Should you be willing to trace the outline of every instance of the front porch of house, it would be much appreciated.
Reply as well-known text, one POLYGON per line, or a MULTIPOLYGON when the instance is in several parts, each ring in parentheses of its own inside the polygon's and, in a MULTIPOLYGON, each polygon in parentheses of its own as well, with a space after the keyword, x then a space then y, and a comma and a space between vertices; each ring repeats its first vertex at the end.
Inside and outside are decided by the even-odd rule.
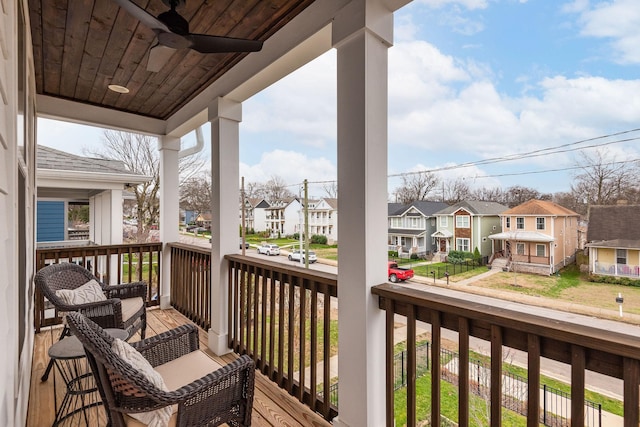
MULTIPOLYGON (((265 376, 257 372, 256 379, 252 425, 259 427, 280 426, 285 425, 293 427, 311 426, 318 427, 327 426, 331 424, 302 404, 301 404, 265 376)), ((55 382, 52 374, 46 383, 39 381, 48 363, 47 351, 51 344, 57 340, 60 331, 60 327, 46 327, 36 334, 33 363, 32 368, 27 427, 51 426, 55 417, 54 392, 61 393, 64 386, 58 376, 55 382)), ((148 309, 147 316, 147 338, 187 323, 194 323, 174 309, 162 310, 158 308, 148 309)), ((207 347, 207 332, 201 327, 199 331, 200 348, 217 362, 223 365, 229 363, 237 357, 234 352, 221 357, 214 355, 207 347)), ((102 408, 87 413, 91 416, 88 425, 93 427, 106 426, 107 422, 102 408)), ((137 341, 139 337, 134 337, 131 341, 137 341)), ((78 418, 74 418, 70 421, 78 422, 78 418)), ((84 425, 81 423, 73 425, 84 425)))
MULTIPOLYGON (((227 363, 239 354, 248 354, 256 361, 257 380, 253 419, 257 426, 302 425, 322 426, 339 423, 340 406, 347 407, 352 404, 352 396, 338 395, 345 381, 337 365, 345 360, 359 359, 360 355, 342 351, 337 339, 339 291, 336 275, 244 255, 227 255, 223 262, 228 268, 228 303, 220 314, 212 308, 211 253, 201 248, 171 243, 163 254, 162 244, 148 247, 138 245, 96 248, 79 252, 74 249, 39 252, 37 260, 73 261, 92 266, 98 276, 101 268, 111 271, 116 281, 147 280, 153 292, 160 291, 159 299, 170 299, 171 309, 149 308, 148 337, 189 321, 201 327, 200 345, 210 356, 227 363), (222 315, 227 321, 228 347, 234 351, 219 357, 211 353, 211 318, 222 315), (162 294, 163 273, 168 271, 169 295, 162 294)), ((505 373, 503 362, 511 349, 527 352, 528 364, 525 394, 519 402, 520 414, 531 427, 550 417, 541 399, 542 358, 566 363, 573 384, 563 420, 570 419, 572 425, 600 425, 586 418, 590 412, 585 409, 585 374, 593 371, 624 382, 624 426, 637 426, 639 421, 640 359, 640 334, 628 332, 612 323, 602 324, 591 318, 547 312, 542 315, 496 300, 484 298, 471 301, 462 294, 442 295, 425 288, 382 284, 371 289, 377 306, 384 318, 385 368, 376 375, 383 379, 387 415, 384 424, 391 427, 399 418, 412 427, 426 420, 438 425, 452 418, 461 426, 470 426, 473 404, 478 396, 474 374, 471 341, 481 338, 490 350, 490 377, 483 383, 480 399, 486 403, 486 425, 498 425, 508 411, 504 397, 505 373), (428 330, 429 396, 422 393, 418 384, 425 334, 428 330), (456 332, 456 370, 451 370, 443 335, 456 332), (405 342, 403 369, 399 373, 395 360, 398 342, 405 342), (444 414, 444 402, 453 399, 457 402, 457 414, 444 414), (417 411, 418 403, 426 400, 430 409, 426 415, 417 411), (445 383, 455 385, 453 397, 445 388, 445 383), (407 397, 396 401, 397 393, 407 397), (403 387, 397 387, 401 375, 403 387)), ((46 351, 57 335, 49 327, 36 334, 27 426, 48 425, 53 417, 53 382, 40 383, 40 375, 46 364, 46 351)), ((45 303, 37 300, 36 305, 48 323, 56 323, 45 303)), ((367 378, 354 381, 357 386, 366 387, 367 378)), ((354 320, 348 310, 342 312, 348 322, 354 320)))

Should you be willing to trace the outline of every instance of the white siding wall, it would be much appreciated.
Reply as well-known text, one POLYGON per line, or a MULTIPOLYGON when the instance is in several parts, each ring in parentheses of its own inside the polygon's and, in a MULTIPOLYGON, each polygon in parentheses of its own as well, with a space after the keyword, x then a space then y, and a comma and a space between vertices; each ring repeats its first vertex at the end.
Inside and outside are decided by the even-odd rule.
MULTIPOLYGON (((35 138, 33 114, 27 114, 26 123, 31 125, 31 130, 22 128, 18 133, 18 77, 23 76, 27 93, 33 95, 33 68, 30 47, 18 55, 18 8, 24 8, 23 0, 0 0, 0 219, 0 290, 0 341, 5 346, 0 355, 0 426, 24 425, 26 420, 34 335, 33 326, 33 283, 35 239, 34 235, 35 197, 35 138), (18 72, 18 58, 25 58, 26 71, 18 72), (18 148, 18 137, 23 138, 24 152, 18 148)), ((26 46, 31 46, 29 28, 22 27, 26 46)), ((27 108, 27 112, 32 112, 33 108, 27 108)))

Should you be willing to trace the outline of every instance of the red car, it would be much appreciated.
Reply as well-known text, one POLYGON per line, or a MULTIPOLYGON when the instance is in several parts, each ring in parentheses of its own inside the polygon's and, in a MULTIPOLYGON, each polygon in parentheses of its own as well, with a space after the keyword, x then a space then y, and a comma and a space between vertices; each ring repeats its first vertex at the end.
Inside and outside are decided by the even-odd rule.
POLYGON ((414 270, 407 268, 400 268, 395 261, 388 261, 388 281, 395 283, 399 281, 403 281, 414 277, 414 270))

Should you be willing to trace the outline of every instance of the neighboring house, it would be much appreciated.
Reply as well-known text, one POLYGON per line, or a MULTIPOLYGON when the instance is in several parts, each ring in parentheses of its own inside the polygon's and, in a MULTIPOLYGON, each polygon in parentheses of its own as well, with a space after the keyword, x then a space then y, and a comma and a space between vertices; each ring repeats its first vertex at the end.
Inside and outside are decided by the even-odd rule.
POLYGON ((71 244, 70 240, 81 241, 75 244, 91 242, 106 245, 123 243, 123 197, 127 187, 149 181, 149 177, 130 172, 121 161, 100 159, 79 156, 44 146, 37 146, 37 183, 36 241, 39 247, 55 245, 71 244), (70 208, 84 205, 89 207, 89 223, 87 228, 76 228, 68 222, 70 208))
POLYGON ((338 239, 337 198, 323 198, 318 200, 308 200, 308 217, 309 235, 321 235, 327 237, 327 242, 330 244, 336 244, 338 239))
POLYGON ((575 255, 578 248, 578 231, 580 216, 576 212, 552 202, 533 199, 506 211, 500 214, 503 232, 488 237, 493 240, 496 250, 502 247, 510 268, 520 272, 527 272, 546 275, 553 274, 563 267, 575 261, 575 255))
POLYGON ((186 224, 191 224, 196 222, 197 212, 193 210, 189 210, 187 209, 182 212, 184 212, 183 221, 186 224))
MULTIPOLYGON (((257 232, 266 231, 266 210, 269 206, 269 203, 263 198, 245 198, 245 228, 257 232)), ((242 203, 240 203, 239 221, 242 225, 242 203)))
POLYGON ((195 223, 200 227, 203 227, 209 230, 211 229, 211 225, 213 216, 210 212, 200 213, 195 219, 195 223))
POLYGON ((266 229, 273 237, 278 235, 285 236, 292 235, 301 231, 303 227, 302 204, 298 198, 288 198, 275 201, 271 203, 269 207, 265 208, 265 215, 266 229))
POLYGON ((416 254, 420 256, 432 254, 435 250, 434 243, 430 236, 436 229, 436 220, 433 213, 441 210, 448 205, 442 202, 422 201, 416 201, 408 205, 393 203, 388 203, 388 239, 389 249, 398 252, 399 256, 403 254, 416 254))
POLYGON ((452 250, 472 252, 477 248, 482 256, 491 256, 493 252, 493 245, 489 239, 491 235, 501 232, 500 214, 509 208, 496 202, 482 201, 462 201, 439 211, 434 214, 437 219, 437 231, 431 234, 435 244, 437 252, 441 255, 445 255, 452 250))
POLYGON ((586 246, 589 251, 589 270, 592 274, 631 277, 636 278, 640 277, 640 229, 637 225, 640 221, 640 205, 615 205, 613 206, 592 206, 589 210, 589 220, 586 246))

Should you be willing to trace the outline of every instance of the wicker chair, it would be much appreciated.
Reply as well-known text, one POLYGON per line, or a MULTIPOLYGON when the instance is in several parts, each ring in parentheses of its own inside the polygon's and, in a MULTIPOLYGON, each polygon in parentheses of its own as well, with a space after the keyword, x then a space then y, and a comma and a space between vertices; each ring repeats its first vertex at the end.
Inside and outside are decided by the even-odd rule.
MULTIPOLYGON (((98 324, 103 328, 116 328, 126 330, 130 337, 139 330, 141 338, 145 338, 146 324, 146 306, 147 286, 146 282, 135 282, 117 285, 107 285, 102 283, 88 270, 83 267, 73 263, 60 263, 47 266, 39 270, 35 277, 36 286, 42 293, 54 306, 58 312, 81 312, 98 324), (56 295, 56 291, 64 289, 74 290, 91 280, 96 280, 102 288, 107 299, 103 301, 77 305, 69 305, 56 295)), ((53 365, 51 360, 41 380, 46 381, 53 365)), ((58 339, 62 339, 70 333, 66 325, 58 339)))
POLYGON ((72 331, 82 343, 108 415, 110 426, 119 427, 141 424, 127 414, 145 412, 175 404, 169 426, 216 426, 226 423, 231 426, 250 426, 255 378, 255 365, 252 359, 245 355, 222 367, 199 350, 198 328, 192 324, 183 325, 171 330, 132 344, 163 378, 169 391, 161 390, 148 381, 145 376, 112 350, 113 338, 102 330, 99 326, 79 313, 69 313, 67 320, 72 331))

